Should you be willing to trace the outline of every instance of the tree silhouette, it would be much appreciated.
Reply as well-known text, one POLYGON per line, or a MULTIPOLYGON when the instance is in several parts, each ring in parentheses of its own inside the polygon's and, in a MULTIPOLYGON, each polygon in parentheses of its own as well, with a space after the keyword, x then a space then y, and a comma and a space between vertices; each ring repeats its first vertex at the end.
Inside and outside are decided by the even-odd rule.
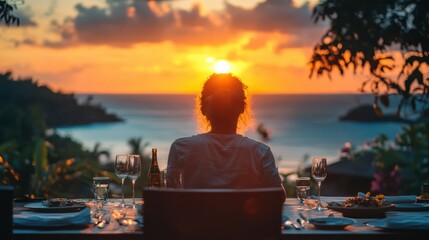
POLYGON ((17 24, 18 27, 20 24, 20 19, 14 15, 12 14, 12 10, 17 9, 16 4, 10 4, 6 1, 8 0, 0 0, 0 24, 2 20, 3 21, 7 24, 5 25, 16 24, 17 24))
POLYGON ((316 44, 311 61, 311 71, 310 78, 314 74, 320 76, 325 74, 329 76, 336 69, 342 75, 351 66, 356 74, 357 69, 368 71, 370 77, 363 82, 361 91, 373 92, 375 97, 373 106, 375 111, 380 114, 379 101, 385 106, 389 106, 389 94, 396 94, 402 96, 397 108, 397 115, 403 114, 404 106, 409 106, 415 113, 419 108, 419 103, 428 103, 429 81, 428 75, 429 50, 429 0, 363 0, 359 1, 339 0, 324 0, 313 9, 313 17, 315 22, 326 20, 330 21, 330 28, 322 37, 320 42, 316 44))

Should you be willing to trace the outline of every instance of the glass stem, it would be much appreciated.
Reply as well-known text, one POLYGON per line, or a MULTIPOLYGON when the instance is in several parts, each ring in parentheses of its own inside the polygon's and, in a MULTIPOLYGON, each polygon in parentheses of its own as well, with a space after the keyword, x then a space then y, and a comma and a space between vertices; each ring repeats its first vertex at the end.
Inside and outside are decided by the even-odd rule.
POLYGON ((318 203, 317 210, 319 210, 319 212, 322 208, 320 197, 321 187, 321 182, 316 183, 318 184, 318 203))
POLYGON ((124 195, 124 184, 125 178, 120 179, 122 180, 122 189, 121 187, 122 191, 122 202, 121 203, 123 207, 125 206, 124 195))
POLYGON ((132 183, 133 187, 132 191, 133 195, 133 207, 135 207, 135 186, 134 188, 136 179, 132 179, 132 183))

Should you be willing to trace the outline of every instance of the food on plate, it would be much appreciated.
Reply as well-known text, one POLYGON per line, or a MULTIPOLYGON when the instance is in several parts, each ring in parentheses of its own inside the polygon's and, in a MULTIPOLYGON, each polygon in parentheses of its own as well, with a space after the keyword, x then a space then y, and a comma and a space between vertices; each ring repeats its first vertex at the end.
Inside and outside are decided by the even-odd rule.
POLYGON ((420 199, 425 200, 429 200, 429 193, 422 193, 424 194, 420 195, 420 199))
POLYGON ((383 194, 377 195, 375 197, 371 197, 371 194, 372 193, 368 192, 365 197, 352 197, 345 200, 347 201, 341 202, 334 202, 328 203, 329 206, 350 207, 350 208, 357 207, 375 207, 373 208, 389 206, 390 204, 386 203, 383 194))
POLYGON ((46 200, 42 202, 43 205, 47 207, 63 207, 80 206, 84 206, 84 204, 80 202, 63 198, 54 198, 52 199, 46 200))

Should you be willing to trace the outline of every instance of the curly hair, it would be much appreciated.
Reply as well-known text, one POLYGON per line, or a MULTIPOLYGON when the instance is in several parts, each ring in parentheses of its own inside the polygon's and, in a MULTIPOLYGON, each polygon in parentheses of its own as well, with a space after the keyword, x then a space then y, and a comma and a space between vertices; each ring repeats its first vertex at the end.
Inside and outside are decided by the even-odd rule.
POLYGON ((246 131, 252 121, 250 106, 250 98, 247 89, 248 87, 237 77, 233 76, 230 74, 219 74, 213 73, 206 81, 200 94, 197 98, 197 105, 196 109, 199 127, 198 131, 208 131, 211 127, 210 121, 215 120, 227 121, 238 116, 237 130, 241 133, 246 131))

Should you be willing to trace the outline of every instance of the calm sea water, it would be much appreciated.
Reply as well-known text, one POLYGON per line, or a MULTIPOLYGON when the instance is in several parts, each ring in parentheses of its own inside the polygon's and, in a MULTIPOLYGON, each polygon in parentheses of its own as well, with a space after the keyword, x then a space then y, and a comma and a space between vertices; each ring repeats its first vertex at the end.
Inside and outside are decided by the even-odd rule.
MULTIPOLYGON (((278 161, 278 166, 284 170, 292 170, 296 168, 305 156, 326 156, 330 162, 338 160, 339 150, 346 142, 350 142, 355 149, 363 145, 365 141, 371 140, 383 133, 392 138, 398 133, 402 125, 397 123, 368 123, 342 122, 338 121, 338 117, 344 114, 351 108, 364 103, 371 103, 373 97, 369 95, 253 95, 252 100, 252 109, 257 123, 263 123, 273 136, 268 143, 278 161)), ((195 96, 191 95, 93 95, 93 102, 102 104, 109 112, 114 113, 126 120, 120 123, 96 124, 62 128, 58 129, 59 134, 68 135, 83 143, 88 149, 92 149, 95 143, 101 143, 102 148, 109 150, 112 155, 129 152, 128 139, 142 136, 144 142, 150 143, 145 152, 149 153, 152 147, 158 147, 158 157, 161 167, 165 168, 170 145, 177 138, 196 134, 196 122, 194 118, 195 96)), ((259 137, 252 129, 244 134, 259 141, 259 137)), ((76 95, 81 100, 86 99, 87 95, 76 95)))

